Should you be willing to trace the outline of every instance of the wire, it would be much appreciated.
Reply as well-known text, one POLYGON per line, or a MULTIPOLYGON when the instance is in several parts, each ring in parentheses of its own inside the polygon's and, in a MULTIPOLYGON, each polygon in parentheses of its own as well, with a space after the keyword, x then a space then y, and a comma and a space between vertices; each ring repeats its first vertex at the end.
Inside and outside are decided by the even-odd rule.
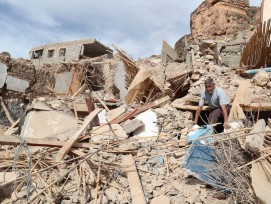
POLYGON ((7 171, 11 168, 12 168, 12 172, 15 172, 16 176, 14 183, 14 186, 13 186, 16 197, 18 198, 16 193, 17 183, 18 183, 17 178, 20 175, 26 175, 24 180, 23 181, 25 184, 26 182, 26 197, 27 201, 28 201, 30 197, 31 189, 35 189, 32 184, 33 182, 32 178, 31 177, 31 169, 32 159, 31 154, 28 147, 26 140, 24 140, 24 138, 20 136, 15 136, 20 140, 20 144, 16 147, 15 152, 15 153, 12 165, 9 167, 7 169, 4 173, 4 178, 7 171), (27 156, 27 160, 28 164, 27 163, 27 168, 25 171, 21 170, 17 167, 17 161, 21 160, 20 159, 20 155, 24 153, 22 152, 25 152, 27 156))

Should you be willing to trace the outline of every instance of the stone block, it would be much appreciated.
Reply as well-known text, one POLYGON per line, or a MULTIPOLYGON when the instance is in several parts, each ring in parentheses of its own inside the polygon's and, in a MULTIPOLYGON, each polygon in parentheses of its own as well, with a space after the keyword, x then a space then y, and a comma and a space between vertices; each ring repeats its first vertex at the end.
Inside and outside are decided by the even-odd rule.
POLYGON ((262 87, 267 85, 267 84, 269 80, 269 73, 268 73, 264 71, 260 71, 254 76, 253 80, 255 84, 262 87))
POLYGON ((139 128, 144 126, 143 122, 142 121, 138 119, 133 119, 135 120, 132 120, 123 125, 123 128, 126 133, 129 134, 133 132, 139 128))

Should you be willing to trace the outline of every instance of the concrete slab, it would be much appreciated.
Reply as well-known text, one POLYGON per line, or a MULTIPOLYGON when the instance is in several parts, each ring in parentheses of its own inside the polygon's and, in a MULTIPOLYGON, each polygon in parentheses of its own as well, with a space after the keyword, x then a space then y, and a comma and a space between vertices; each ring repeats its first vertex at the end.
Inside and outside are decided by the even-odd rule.
POLYGON ((55 139, 60 136, 66 136, 61 138, 65 139, 68 138, 75 133, 79 126, 76 120, 72 117, 57 111, 32 111, 27 114, 22 130, 21 135, 23 137, 28 137, 38 139, 42 138, 55 139))
POLYGON ((6 82, 7 72, 7 66, 4 64, 0 62, 0 88, 2 88, 3 87, 5 82, 6 82))
POLYGON ((172 62, 178 58, 178 55, 176 51, 165 41, 162 42, 161 58, 161 62, 163 63, 167 63, 172 62))
POLYGON ((126 78, 126 73, 123 62, 119 61, 117 65, 117 70, 114 78, 114 82, 115 86, 119 89, 120 93, 118 94, 120 94, 120 98, 121 100, 125 100, 125 96, 127 95, 127 89, 125 88, 126 86, 126 80, 125 82, 126 78))
MULTIPOLYGON (((113 140, 114 138, 114 136, 108 124, 104 126, 98 126, 93 128, 93 132, 91 134, 91 139, 93 142, 102 141, 109 140, 107 139, 113 140)), ((117 139, 124 139, 128 138, 128 137, 122 127, 118 124, 112 124, 111 126, 114 131, 114 132, 117 137, 117 139)))
POLYGON ((45 102, 35 99, 34 100, 32 103, 33 103, 32 108, 33 109, 38 110, 51 111, 54 110, 45 103, 45 102))
POLYGON ((71 84, 72 80, 72 73, 70 72, 66 72, 59 74, 55 74, 55 79, 56 81, 54 89, 58 94, 68 94, 71 84))
POLYGON ((123 128, 126 133, 129 134, 133 132, 139 128, 144 126, 143 122, 141 120, 135 119, 133 120, 132 120, 123 125, 123 128))
POLYGON ((29 87, 29 82, 25 80, 24 80, 11 76, 8 75, 6 79, 7 89, 10 90, 24 93, 27 88, 29 87))
POLYGON ((260 162, 256 162, 252 164, 252 167, 250 175, 252 180, 252 185, 255 191, 256 196, 263 202, 261 203, 271 204, 270 196, 271 194, 271 182, 269 182, 269 179, 267 175, 266 171, 263 167, 260 162))

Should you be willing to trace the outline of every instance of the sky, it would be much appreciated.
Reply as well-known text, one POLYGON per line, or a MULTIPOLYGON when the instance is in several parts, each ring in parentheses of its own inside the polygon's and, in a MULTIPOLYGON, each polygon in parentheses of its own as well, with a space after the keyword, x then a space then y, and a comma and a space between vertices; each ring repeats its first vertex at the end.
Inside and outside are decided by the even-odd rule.
MULTIPOLYGON (((0 0, 0 52, 5 51, 9 52, 13 58, 28 58, 31 48, 44 44, 75 40, 91 38, 95 38, 106 46, 111 46, 113 44, 129 53, 135 59, 146 57, 160 53, 162 40, 166 40, 171 46, 184 35, 190 33, 190 15, 200 4, 203 0, 95 0, 78 0, 74 1, 64 0, 0 0)), ((252 0, 251 5, 259 6, 262 0, 252 0)))

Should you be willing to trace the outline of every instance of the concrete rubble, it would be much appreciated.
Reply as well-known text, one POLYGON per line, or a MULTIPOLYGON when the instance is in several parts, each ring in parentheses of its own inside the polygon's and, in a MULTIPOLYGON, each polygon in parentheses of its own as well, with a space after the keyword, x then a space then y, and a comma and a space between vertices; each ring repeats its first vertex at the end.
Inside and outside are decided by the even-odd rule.
MULTIPOLYGON (((218 1, 206 0, 191 15, 191 34, 183 37, 177 42, 174 49, 163 40, 161 55, 135 61, 124 51, 114 46, 115 51, 105 47, 95 40, 86 45, 95 55, 91 55, 87 51, 65 62, 62 57, 55 59, 42 59, 36 57, 46 51, 54 56, 49 45, 32 48, 31 60, 14 59, 6 52, 0 54, 0 90, 1 95, 0 120, 0 154, 1 158, 0 175, 0 202, 4 204, 35 203, 90 203, 114 203, 121 204, 136 203, 165 204, 194 203, 270 203, 271 153, 271 93, 270 89, 271 75, 267 58, 271 53, 270 49, 266 48, 267 54, 255 62, 247 60, 254 52, 248 53, 245 48, 253 44, 252 39, 258 39, 258 28, 252 29, 257 26, 262 26, 259 21, 260 8, 251 8, 247 1, 222 0, 218 1), (198 126, 191 126, 204 86, 204 81, 210 77, 215 80, 216 85, 224 89, 230 100, 231 111, 229 115, 230 129, 224 131, 221 124, 209 125, 207 117, 211 108, 205 105, 198 126), (198 23, 205 19, 203 26, 198 23), (93 44, 101 46, 97 50, 93 44), (266 67, 259 66, 264 62, 266 67), (215 10, 220 11, 213 16, 215 10)), ((70 53, 74 49, 67 49, 70 53)))

